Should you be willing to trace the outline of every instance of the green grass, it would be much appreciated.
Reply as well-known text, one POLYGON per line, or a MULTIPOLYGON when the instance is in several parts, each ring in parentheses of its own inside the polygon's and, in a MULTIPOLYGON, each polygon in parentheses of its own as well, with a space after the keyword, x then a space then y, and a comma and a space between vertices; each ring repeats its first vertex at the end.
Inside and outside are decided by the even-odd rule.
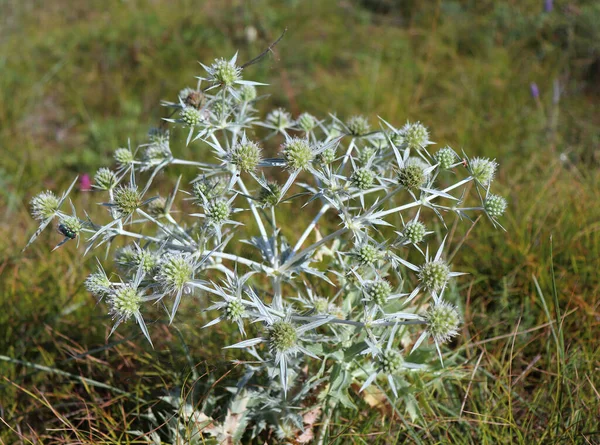
MULTIPOLYGON (((27 202, 32 195, 46 188, 61 190, 77 173, 91 173, 106 163, 113 149, 139 139, 162 115, 159 99, 172 98, 182 86, 193 84, 202 63, 240 51, 241 61, 257 55, 287 27, 289 31, 272 56, 249 69, 251 78, 271 83, 266 104, 322 115, 334 110, 343 118, 359 113, 392 121, 421 120, 430 126, 435 140, 473 154, 497 158, 501 166, 496 188, 511 201, 503 233, 480 221, 454 259, 454 268, 472 273, 458 287, 465 313, 463 336, 449 353, 457 364, 444 379, 416 379, 415 388, 419 418, 413 422, 403 409, 353 394, 360 411, 337 411, 330 422, 330 443, 597 443, 600 439, 600 346, 599 333, 600 205, 600 124, 598 75, 591 66, 598 57, 600 10, 590 2, 558 2, 551 14, 542 13, 542 2, 531 0, 495 2, 410 2, 383 15, 353 2, 196 1, 128 1, 82 2, 62 0, 47 3, 7 1, 0 5, 0 206, 5 210, 0 220, 0 345, 0 363, 0 440, 9 443, 130 443, 140 413, 168 392, 195 390, 201 396, 233 367, 219 348, 227 328, 200 331, 199 312, 188 304, 178 313, 177 330, 160 321, 151 326, 155 349, 150 349, 132 325, 105 340, 111 322, 80 285, 93 265, 82 261, 74 243, 50 255, 57 236, 49 230, 24 255, 19 252, 36 226, 28 215, 27 202), (248 44, 244 29, 252 24, 258 31, 258 40, 248 44), (553 99, 553 81, 559 81, 562 93, 558 104, 553 99), (539 84, 540 100, 531 98, 529 82, 539 84), (195 364, 199 383, 193 384, 190 363, 195 364)), ((76 200, 88 208, 96 201, 91 195, 76 194, 76 200)), ((460 224, 453 241, 455 246, 469 226, 460 224)), ((284 228, 291 237, 296 230, 291 219, 284 228)))

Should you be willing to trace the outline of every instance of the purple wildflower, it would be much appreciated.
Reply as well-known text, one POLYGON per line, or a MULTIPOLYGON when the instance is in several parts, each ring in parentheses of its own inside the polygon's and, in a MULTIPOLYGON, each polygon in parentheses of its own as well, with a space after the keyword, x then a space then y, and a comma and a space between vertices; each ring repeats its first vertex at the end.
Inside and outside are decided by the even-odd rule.
POLYGON ((536 83, 535 82, 531 82, 533 83, 530 83, 530 88, 531 94, 534 99, 538 99, 539 97, 539 89, 536 83))
POLYGON ((87 191, 91 190, 92 186, 91 180, 89 174, 86 173, 81 176, 79 185, 80 191, 87 191))

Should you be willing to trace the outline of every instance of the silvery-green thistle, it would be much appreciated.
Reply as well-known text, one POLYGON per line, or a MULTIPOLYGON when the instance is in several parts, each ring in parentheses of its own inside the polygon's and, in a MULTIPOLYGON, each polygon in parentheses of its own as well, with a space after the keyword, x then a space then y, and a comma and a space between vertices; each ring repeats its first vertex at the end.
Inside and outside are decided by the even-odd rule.
POLYGON ((100 301, 101 300, 106 297, 110 294, 112 288, 112 284, 102 266, 99 263, 98 266, 97 271, 90 274, 86 279, 84 283, 85 288, 96 298, 100 301))
POLYGON ((356 115, 349 118, 345 125, 349 131, 350 135, 359 137, 368 134, 370 130, 370 125, 368 121, 364 116, 356 115))
POLYGON ((473 178, 477 180, 480 184, 487 188, 490 185, 494 178, 498 164, 494 161, 486 158, 477 158, 470 159, 468 163, 469 169, 473 178))
POLYGON ((168 294, 175 294, 175 299, 170 316, 170 322, 172 323, 176 312, 180 304, 183 293, 191 292, 190 281, 194 280, 195 271, 198 265, 195 259, 192 255, 178 252, 164 255, 157 267, 158 271, 154 278, 160 285, 164 292, 163 295, 168 294))
POLYGON ((266 120, 268 127, 278 131, 284 132, 287 129, 293 127, 293 120, 291 114, 281 107, 272 111, 266 116, 266 120))
POLYGON ((170 132, 168 129, 160 127, 152 127, 148 132, 148 139, 151 144, 155 144, 163 146, 169 147, 170 143, 170 132))
POLYGON ((143 303, 154 298, 153 295, 149 297, 145 296, 145 289, 141 287, 141 284, 144 274, 139 268, 133 281, 114 286, 110 290, 106 298, 109 306, 109 312, 115 322, 109 334, 110 337, 120 324, 127 321, 133 317, 136 321, 145 336, 152 346, 151 339, 144 320, 141 314, 141 307, 143 303))
POLYGON ((321 164, 326 164, 324 165, 332 164, 336 159, 336 152, 335 148, 331 147, 327 148, 321 152, 316 156, 316 161, 321 164))
POLYGON ((449 147, 444 147, 437 152, 434 156, 435 161, 438 163, 440 169, 447 170, 451 168, 459 161, 459 157, 453 149, 449 147))
POLYGON ((357 261, 359 265, 366 266, 371 266, 376 264, 376 262, 383 258, 383 253, 380 248, 371 244, 367 242, 363 242, 355 247, 351 254, 357 261))
POLYGON ((195 179, 192 183, 192 194, 197 204, 203 205, 207 201, 221 197, 227 191, 227 183, 220 177, 209 177, 203 176, 195 179))
POLYGON ((385 305, 392 294, 392 286, 387 280, 383 279, 378 279, 371 281, 365 282, 363 285, 363 294, 366 301, 372 302, 381 307, 385 306, 385 305))
POLYGON ((423 149, 434 142, 429 141, 429 132, 427 128, 419 122, 415 123, 408 123, 404 125, 400 131, 400 134, 403 140, 403 144, 409 148, 415 150, 423 149))
POLYGON ((218 198, 209 201, 206 203, 204 211, 205 211, 205 217, 208 223, 212 225, 219 226, 223 225, 224 223, 228 221, 231 213, 231 206, 229 201, 223 198, 218 198))
POLYGON ((394 348, 394 341, 399 325, 397 325, 392 328, 388 338, 384 345, 376 344, 372 344, 371 347, 364 351, 363 354, 369 353, 373 354, 375 363, 371 367, 371 371, 367 373, 367 377, 360 389, 359 392, 363 391, 372 384, 379 375, 385 376, 392 391, 395 397, 398 397, 398 393, 395 380, 395 376, 405 370, 421 370, 427 368, 423 365, 405 361, 401 351, 394 348))
POLYGON ((192 128, 198 126, 204 119, 202 112, 194 107, 186 106, 181 110, 180 115, 180 122, 181 122, 192 128))
POLYGON ((305 112, 300 115, 297 120, 298 127, 302 130, 308 133, 314 129, 316 128, 317 122, 316 118, 310 114, 305 112))
MULTIPOLYGON (((39 221, 39 225, 36 231, 29 240, 23 251, 32 243, 34 242, 43 231, 53 220, 57 216, 66 216, 60 210, 61 207, 77 182, 78 178, 77 176, 66 191, 58 198, 53 192, 49 191, 42 192, 31 199, 30 203, 32 216, 39 221)), ((74 213, 72 202, 71 207, 74 213)))
POLYGON ((490 217, 494 219, 499 217, 503 215, 506 210, 507 204, 506 199, 498 195, 492 194, 488 194, 484 201, 484 208, 487 213, 490 217))
MULTIPOLYGON (((275 366, 279 366, 279 371, 282 387, 287 394, 288 384, 288 359, 301 353, 306 355, 315 359, 320 359, 302 345, 310 340, 304 336, 310 331, 315 329, 329 322, 332 317, 323 316, 315 317, 315 320, 304 324, 294 322, 289 314, 283 317, 271 314, 262 303, 258 303, 260 307, 262 318, 266 326, 265 333, 263 336, 245 340, 224 348, 248 348, 263 343, 267 344, 274 361, 275 366)), ((255 302, 258 297, 256 296, 253 299, 255 302)))
POLYGON ((84 227, 83 223, 78 217, 74 216, 67 216, 60 218, 59 224, 59 232, 67 238, 71 239, 75 239, 84 227))
POLYGON ((238 93, 238 95, 241 102, 250 102, 256 99, 257 95, 257 93, 256 88, 252 85, 243 85, 239 88, 238 93))
POLYGON ((287 166, 291 170, 306 170, 310 165, 315 155, 310 143, 308 140, 301 138, 294 137, 285 142, 282 148, 282 154, 287 166))
POLYGON ((94 182, 93 186, 97 189, 106 191, 114 189, 118 183, 118 179, 116 174, 111 170, 107 168, 99 168, 94 177, 94 182))
POLYGON ((425 236, 433 232, 428 231, 424 223, 420 219, 420 209, 413 219, 406 223, 403 230, 395 233, 400 237, 400 241, 404 244, 411 244, 416 245, 420 243, 424 240, 425 236))
POLYGON ((118 164, 120 169, 126 168, 135 162, 135 158, 134 155, 129 148, 118 148, 114 153, 114 158, 118 164))
POLYGON ((368 146, 359 151, 358 159, 361 164, 369 164, 369 163, 373 158, 377 151, 377 149, 373 147, 369 146, 368 146))
POLYGON ((108 205, 116 210, 118 216, 123 217, 129 217, 139 208, 143 205, 143 201, 139 191, 135 185, 128 185, 126 186, 120 186, 114 190, 114 194, 112 202, 108 205))
POLYGON ((354 171, 350 179, 352 185, 361 190, 367 190, 373 187, 375 180, 375 174, 371 169, 367 168, 360 168, 354 171))
POLYGON ((444 301, 441 298, 432 304, 422 317, 423 320, 426 324, 426 328, 414 344, 412 351, 416 350, 428 337, 431 337, 434 341, 441 363, 443 363, 442 355, 440 345, 446 343, 458 334, 458 329, 461 323, 461 318, 456 307, 448 302, 444 301))
POLYGON ((246 172, 251 172, 255 171, 261 161, 261 147, 255 142, 248 140, 244 134, 241 140, 230 149, 227 155, 228 161, 236 167, 239 171, 246 172))
POLYGON ((143 162, 147 164, 150 167, 163 163, 163 162, 172 158, 172 155, 168 145, 156 143, 152 143, 147 146, 144 152, 143 158, 143 162))
POLYGON ((278 204, 282 197, 282 188, 278 183, 274 182, 269 182, 261 184, 261 186, 258 198, 259 203, 264 207, 273 207, 278 204))
POLYGON ((51 219, 58 213, 60 200, 52 191, 44 191, 33 197, 30 203, 32 216, 39 221, 43 221, 49 219, 51 219))
POLYGON ((227 87, 231 87, 239 81, 241 80, 241 75, 242 69, 236 65, 237 57, 237 52, 229 61, 223 58, 217 59, 208 67, 204 65, 202 65, 208 74, 208 78, 205 79, 211 83, 221 85, 227 87))
POLYGON ((212 326, 223 321, 233 322, 237 324, 240 333, 246 337, 244 326, 244 319, 249 318, 250 315, 245 306, 250 305, 249 301, 243 299, 245 283, 251 274, 247 274, 241 277, 226 277, 224 286, 217 285, 215 284, 213 290, 203 286, 202 288, 219 297, 221 300, 217 301, 206 309, 207 312, 216 310, 220 312, 220 316, 205 324, 203 328, 212 326))
POLYGON ((464 275, 464 273, 458 272, 452 272, 447 262, 442 259, 442 254, 446 240, 444 238, 437 251, 435 257, 430 257, 428 247, 425 256, 425 262, 420 266, 413 264, 402 258, 397 256, 395 259, 418 274, 419 283, 407 298, 406 303, 408 303, 418 295, 421 290, 426 290, 431 294, 435 302, 439 299, 445 288, 449 280, 454 277, 464 275))
POLYGON ((122 264, 136 269, 141 268, 143 272, 150 275, 156 268, 159 262, 159 257, 156 252, 153 251, 148 248, 141 248, 138 244, 134 244, 132 248, 131 256, 126 260, 129 262, 122 264))
POLYGON ((431 169, 433 168, 420 158, 416 157, 409 157, 398 170, 398 183, 409 190, 414 191, 424 186, 427 182, 430 176, 431 169))

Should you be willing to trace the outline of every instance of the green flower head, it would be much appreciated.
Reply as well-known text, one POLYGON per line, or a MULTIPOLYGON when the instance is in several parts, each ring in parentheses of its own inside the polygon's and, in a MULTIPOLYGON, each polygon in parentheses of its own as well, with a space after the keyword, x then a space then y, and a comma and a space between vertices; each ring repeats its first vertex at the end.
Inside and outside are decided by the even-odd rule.
POLYGON ((293 324, 286 321, 278 321, 269 327, 269 345, 271 350, 279 352, 285 352, 295 347, 298 340, 298 334, 293 324))
POLYGON ((59 206, 59 199, 50 191, 47 191, 40 193, 33 198, 30 203, 32 216, 36 219, 42 221, 46 220, 55 216, 59 206))
POLYGON ((427 324, 427 332, 439 343, 444 343, 446 342, 458 334, 458 327, 460 326, 461 320, 457 310, 455 306, 451 304, 442 301, 430 307, 424 317, 427 324))
POLYGON ((507 203, 506 199, 498 195, 491 194, 485 199, 484 206, 487 213, 493 218, 497 218, 503 215, 507 207, 507 203))
POLYGON ((282 154, 287 163, 288 167, 293 170, 305 170, 310 164, 314 157, 314 152, 309 142, 305 139, 294 137, 286 142, 283 146, 282 154))

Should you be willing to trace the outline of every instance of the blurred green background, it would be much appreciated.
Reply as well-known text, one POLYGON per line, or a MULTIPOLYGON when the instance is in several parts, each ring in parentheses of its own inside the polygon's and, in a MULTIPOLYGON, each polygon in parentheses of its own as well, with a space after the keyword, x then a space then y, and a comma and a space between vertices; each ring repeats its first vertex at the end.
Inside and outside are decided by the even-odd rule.
MULTIPOLYGON (((193 85, 203 63, 240 52, 239 60, 250 60, 288 28, 273 54, 247 70, 246 77, 271 84, 262 107, 283 106, 297 115, 304 110, 321 117, 335 111, 342 118, 364 113, 375 123, 378 115, 395 124, 419 120, 429 126, 434 140, 474 155, 496 158, 501 164, 495 190, 510 199, 509 213, 503 219, 507 232, 495 231, 485 222, 471 234, 454 260, 454 268, 472 273, 460 290, 465 302, 465 326, 457 347, 463 359, 462 372, 450 375, 442 386, 423 385, 414 392, 421 405, 419 419, 401 418, 355 394, 359 412, 339 412, 332 421, 330 443, 597 443, 600 439, 600 299, 598 295, 600 259, 600 5, 597 1, 379 0, 312 1, 70 0, 0 0, 0 253, 0 439, 8 443, 127 443, 145 401, 186 386, 192 362, 203 375, 222 375, 231 367, 219 348, 222 328, 200 331, 197 308, 181 309, 176 327, 153 324, 156 350, 148 348, 133 325, 105 340, 110 321, 81 285, 92 265, 73 243, 50 255, 58 236, 49 229, 26 253, 20 252, 36 225, 28 214, 28 200, 41 189, 62 190, 76 174, 90 173, 109 163, 114 148, 141 141, 149 128, 165 115, 159 100, 174 98, 182 87, 193 85), (126 395, 81 380, 80 376, 121 389, 126 395)), ((73 193, 80 207, 91 208, 96 201, 91 194, 73 193)))

